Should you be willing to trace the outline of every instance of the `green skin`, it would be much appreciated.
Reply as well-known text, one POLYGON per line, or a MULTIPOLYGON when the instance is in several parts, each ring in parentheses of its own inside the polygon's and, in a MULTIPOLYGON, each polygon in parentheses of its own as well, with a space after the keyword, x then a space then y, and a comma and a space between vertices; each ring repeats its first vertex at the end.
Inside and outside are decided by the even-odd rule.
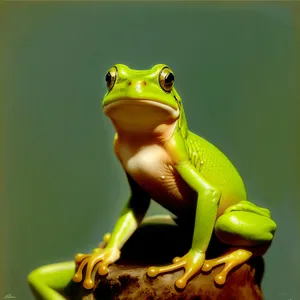
POLYGON ((82 283, 85 288, 90 289, 94 287, 94 280, 96 272, 101 275, 108 274, 108 266, 119 259, 121 248, 142 222, 149 206, 150 200, 154 200, 182 219, 195 216, 192 246, 189 252, 181 258, 174 258, 173 263, 167 266, 149 268, 147 274, 152 277, 184 267, 185 272, 174 284, 179 288, 184 288, 191 277, 201 271, 208 271, 217 265, 224 264, 224 268, 215 278, 216 284, 225 284, 227 273, 233 268, 248 260, 258 248, 267 248, 272 241, 276 226, 267 209, 258 207, 247 200, 243 181, 227 157, 209 142, 189 131, 180 97, 174 87, 174 75, 166 65, 159 64, 148 70, 133 70, 124 65, 118 64, 111 68, 106 77, 108 91, 104 97, 102 105, 104 113, 111 119, 116 131, 114 143, 114 152, 125 170, 131 189, 131 194, 120 216, 104 249, 97 248, 90 254, 77 254, 74 261, 44 266, 33 271, 28 277, 28 281, 36 295, 43 299, 56 300, 65 298, 59 293, 71 280, 82 283), (232 246, 232 250, 219 258, 206 261, 206 251, 210 242, 213 231, 221 242, 232 246), (85 278, 82 273, 83 267, 87 268, 85 278), (76 263, 79 267, 75 274, 76 263))

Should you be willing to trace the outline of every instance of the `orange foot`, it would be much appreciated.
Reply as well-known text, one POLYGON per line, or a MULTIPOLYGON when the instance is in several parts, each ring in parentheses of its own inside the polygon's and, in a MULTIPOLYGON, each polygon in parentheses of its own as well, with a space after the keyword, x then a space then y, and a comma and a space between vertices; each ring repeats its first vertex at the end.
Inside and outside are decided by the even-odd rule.
POLYGON ((182 277, 177 280, 175 284, 177 288, 183 289, 186 285, 188 280, 194 275, 201 270, 205 260, 205 253, 196 251, 191 249, 186 255, 180 258, 178 257, 174 258, 173 263, 167 266, 155 267, 150 267, 147 272, 149 277, 154 277, 159 274, 174 271, 179 269, 184 268, 185 271, 182 277))
POLYGON ((222 271, 216 275, 214 279, 217 284, 222 285, 225 283, 228 273, 235 267, 243 263, 249 259, 252 255, 252 252, 249 251, 244 249, 241 249, 237 250, 232 250, 228 253, 227 253, 220 257, 214 259, 208 260, 206 260, 202 268, 203 271, 206 272, 210 271, 212 268, 221 264, 225 264, 225 265, 222 271))
POLYGON ((95 284, 95 277, 98 270, 98 275, 106 275, 108 272, 108 266, 120 258, 120 251, 116 248, 103 248, 105 249, 95 248, 92 254, 77 254, 75 257, 75 262, 79 266, 76 272, 73 277, 73 281, 78 283, 82 281, 83 277, 83 269, 86 265, 86 274, 83 283, 84 288, 88 289, 92 289, 95 284))

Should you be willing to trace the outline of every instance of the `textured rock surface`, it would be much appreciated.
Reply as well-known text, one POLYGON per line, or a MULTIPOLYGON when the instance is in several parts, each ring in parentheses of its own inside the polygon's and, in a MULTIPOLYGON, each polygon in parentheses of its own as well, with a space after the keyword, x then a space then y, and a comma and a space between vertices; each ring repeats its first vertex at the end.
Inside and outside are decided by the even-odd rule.
MULTIPOLYGON (((125 245, 122 252, 122 258, 116 263, 111 265, 109 274, 105 277, 100 277, 97 279, 95 288, 89 291, 84 289, 80 284, 70 283, 64 294, 71 300, 82 299, 102 299, 106 300, 115 299, 141 300, 146 299, 196 299, 241 300, 264 299, 260 287, 260 282, 262 277, 264 264, 262 257, 257 257, 250 260, 230 273, 224 286, 217 286, 214 282, 214 277, 222 268, 222 266, 218 267, 207 273, 202 272, 191 280, 184 290, 177 290, 174 286, 175 281, 183 274, 183 269, 172 273, 161 275, 153 279, 146 275, 147 268, 152 265, 170 264, 175 256, 182 256, 189 250, 191 242, 191 236, 187 236, 186 232, 181 231, 178 226, 165 224, 163 225, 143 225, 130 240, 125 245)), ((213 258, 227 250, 214 239, 208 250, 208 258, 213 258)))

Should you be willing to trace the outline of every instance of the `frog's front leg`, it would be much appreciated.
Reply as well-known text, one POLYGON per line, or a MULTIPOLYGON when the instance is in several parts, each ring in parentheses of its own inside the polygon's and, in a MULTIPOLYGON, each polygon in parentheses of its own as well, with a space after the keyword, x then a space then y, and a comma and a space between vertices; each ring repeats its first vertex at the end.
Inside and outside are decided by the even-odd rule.
POLYGON ((181 258, 176 258, 173 260, 173 264, 166 266, 149 268, 147 273, 149 277, 153 277, 161 273, 172 271, 177 269, 184 268, 185 272, 182 277, 177 280, 175 284, 179 288, 184 288, 190 278, 200 271, 205 261, 205 255, 213 232, 215 221, 216 221, 218 208, 221 195, 220 191, 214 187, 201 176, 200 172, 188 161, 176 165, 176 169, 182 178, 192 189, 196 191, 198 195, 197 202, 196 214, 194 232, 192 246, 189 252, 181 258))
POLYGON ((99 247, 94 249, 92 254, 84 254, 80 253, 75 256, 75 261, 78 267, 73 277, 73 281, 77 283, 81 282, 83 279, 83 286, 87 289, 92 289, 95 284, 95 280, 97 273, 100 275, 106 275, 109 271, 108 266, 119 259, 120 255, 120 250, 141 223, 145 215, 150 203, 150 198, 148 194, 138 186, 138 184, 127 174, 131 190, 131 194, 111 234, 106 234, 104 237, 104 241, 106 245, 104 249, 102 242, 99 247))
POLYGON ((223 269, 215 278, 215 282, 219 284, 224 284, 228 273, 235 267, 245 262, 257 251, 261 249, 267 250, 266 249, 272 240, 276 229, 276 223, 271 218, 269 210, 257 206, 248 201, 242 201, 226 209, 223 215, 218 218, 215 225, 215 232, 218 238, 224 243, 232 246, 236 248, 235 250, 231 250, 221 257, 209 260, 206 261, 202 269, 204 271, 210 271, 212 268, 221 264, 225 264, 223 269))

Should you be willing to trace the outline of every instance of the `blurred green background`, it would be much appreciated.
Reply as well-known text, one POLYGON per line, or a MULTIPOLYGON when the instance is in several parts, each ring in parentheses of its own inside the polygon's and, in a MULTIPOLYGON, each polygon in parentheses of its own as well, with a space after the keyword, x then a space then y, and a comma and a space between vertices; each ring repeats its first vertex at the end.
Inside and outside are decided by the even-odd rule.
MULTIPOLYGON (((112 151, 113 129, 109 120, 101 112, 100 102, 106 90, 104 78, 106 72, 114 63, 123 63, 138 69, 150 68, 157 63, 166 63, 175 71, 177 89, 183 99, 190 129, 211 141, 228 155, 241 173, 248 190, 249 199, 260 205, 269 207, 278 225, 276 237, 265 258, 266 268, 262 286, 267 300, 300 300, 299 277, 299 165, 299 72, 300 6, 296 2, 284 3, 218 3, 190 2, 182 3, 92 2, 62 3, 6 2, 1 12, 1 65, 0 69, 2 110, 2 156, 3 184, 1 204, 1 274, 0 297, 10 293, 18 299, 32 299, 26 280, 27 273, 41 265, 72 259, 77 252, 88 252, 98 244, 104 233, 111 230, 129 193, 126 179, 112 151)), ((150 215, 164 210, 157 205, 152 205, 150 215)))

